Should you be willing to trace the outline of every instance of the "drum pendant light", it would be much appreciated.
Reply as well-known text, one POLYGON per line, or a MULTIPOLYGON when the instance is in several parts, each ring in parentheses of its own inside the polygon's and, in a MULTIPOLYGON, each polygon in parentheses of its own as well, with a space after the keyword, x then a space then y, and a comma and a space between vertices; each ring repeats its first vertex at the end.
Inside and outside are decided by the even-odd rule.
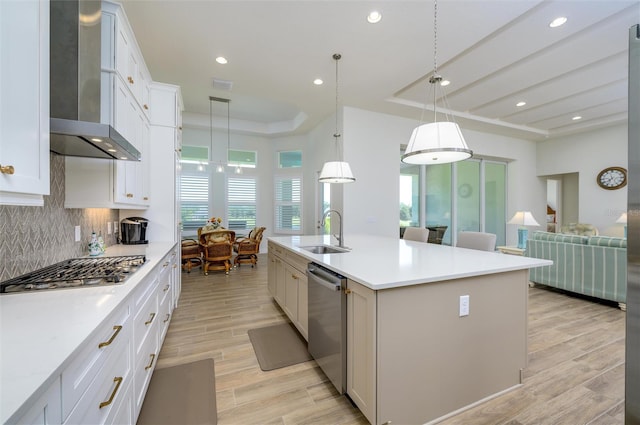
MULTIPOLYGON (((433 108, 434 118, 433 122, 419 125, 414 129, 404 155, 401 157, 402 162, 412 164, 438 164, 455 162, 470 158, 474 154, 467 145, 458 124, 454 122, 452 116, 450 121, 444 121, 438 122, 436 100, 438 87, 442 92, 442 98, 446 109, 446 95, 441 85, 443 78, 438 74, 437 67, 437 0, 434 0, 434 66, 433 73, 429 79, 433 92, 433 108)), ((445 120, 449 118, 445 111, 445 120)))
POLYGON ((340 54, 336 53, 331 57, 335 60, 336 68, 336 113, 335 117, 336 121, 336 127, 334 135, 336 148, 336 161, 329 161, 324 164, 319 177, 319 182, 326 183, 348 183, 355 182, 355 178, 348 163, 340 160, 339 141, 340 134, 338 130, 338 89, 339 85, 338 74, 338 62, 341 58, 340 54))

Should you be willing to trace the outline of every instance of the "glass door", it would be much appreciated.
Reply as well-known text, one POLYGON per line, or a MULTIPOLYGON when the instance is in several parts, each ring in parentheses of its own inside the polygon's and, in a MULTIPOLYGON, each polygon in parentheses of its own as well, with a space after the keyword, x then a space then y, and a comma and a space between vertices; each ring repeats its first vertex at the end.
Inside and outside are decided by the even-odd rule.
POLYGON ((322 224, 323 215, 331 208, 331 184, 318 182, 318 193, 316 213, 316 234, 321 235, 330 235, 330 223, 331 215, 325 220, 324 227, 322 224))

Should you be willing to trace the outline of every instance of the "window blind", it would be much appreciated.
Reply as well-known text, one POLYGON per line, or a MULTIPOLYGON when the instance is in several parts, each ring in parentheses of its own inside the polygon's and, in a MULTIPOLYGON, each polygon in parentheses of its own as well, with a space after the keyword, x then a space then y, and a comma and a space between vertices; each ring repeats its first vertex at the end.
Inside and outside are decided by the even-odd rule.
POLYGON ((240 230, 251 229, 256 226, 256 179, 251 177, 243 178, 233 177, 229 177, 227 181, 227 190, 228 212, 227 221, 229 230, 240 230))
POLYGON ((198 228, 204 226, 209 217, 208 205, 209 193, 209 188, 208 175, 204 174, 191 174, 183 172, 180 179, 181 203, 181 217, 184 229, 189 229, 198 228))
POLYGON ((302 179, 299 177, 276 177, 275 182, 275 210, 274 214, 275 220, 275 232, 280 233, 301 233, 302 227, 302 179))

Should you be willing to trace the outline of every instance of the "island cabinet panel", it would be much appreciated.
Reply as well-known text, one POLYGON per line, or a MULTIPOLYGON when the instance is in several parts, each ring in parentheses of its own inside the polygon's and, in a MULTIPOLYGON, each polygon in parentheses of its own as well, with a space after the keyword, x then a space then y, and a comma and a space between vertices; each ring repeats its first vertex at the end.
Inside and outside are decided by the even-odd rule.
POLYGON ((308 285, 306 271, 308 260, 301 256, 283 249, 275 244, 269 243, 268 286, 269 291, 279 305, 287 315, 291 321, 305 339, 308 339, 308 285))
POLYGON ((347 394, 371 423, 375 424, 376 376, 376 292, 352 280, 348 280, 347 287, 347 394))
POLYGON ((377 292, 377 423, 425 423, 444 416, 521 384, 521 372, 527 364, 527 272, 522 270, 383 290, 377 292), (464 295, 469 295, 469 316, 459 316, 460 298, 464 295))

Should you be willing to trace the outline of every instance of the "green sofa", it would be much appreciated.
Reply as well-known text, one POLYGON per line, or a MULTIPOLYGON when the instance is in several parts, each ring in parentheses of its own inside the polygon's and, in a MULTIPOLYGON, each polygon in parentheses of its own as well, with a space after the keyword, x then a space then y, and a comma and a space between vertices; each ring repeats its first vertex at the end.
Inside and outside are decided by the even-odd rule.
POLYGON ((603 236, 586 236, 536 231, 531 233, 527 243, 526 255, 535 258, 548 259, 554 261, 553 265, 530 269, 530 281, 572 292, 602 299, 618 302, 621 308, 625 309, 627 278, 627 239, 603 236))

